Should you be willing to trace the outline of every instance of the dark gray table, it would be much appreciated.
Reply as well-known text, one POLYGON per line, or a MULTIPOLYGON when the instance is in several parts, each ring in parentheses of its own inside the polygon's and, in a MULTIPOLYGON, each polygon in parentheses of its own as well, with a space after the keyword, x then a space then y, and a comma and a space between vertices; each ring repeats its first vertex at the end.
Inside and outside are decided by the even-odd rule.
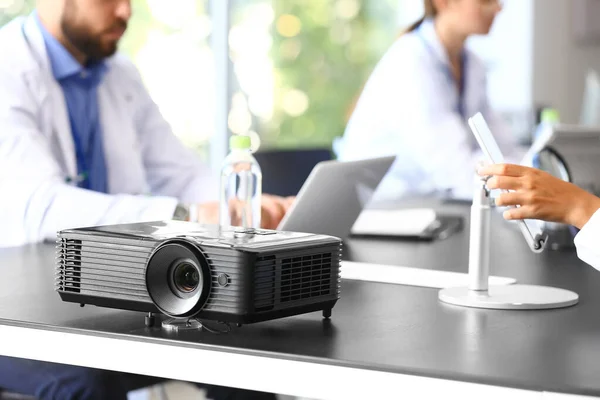
MULTIPOLYGON (((549 285, 576 291, 580 294, 580 304, 568 309, 549 311, 490 311, 460 308, 439 303, 436 290, 414 287, 344 280, 342 298, 334 309, 331 322, 323 322, 318 313, 241 327, 224 336, 201 332, 175 335, 144 327, 144 314, 63 303, 53 290, 54 248, 50 244, 0 250, 0 354, 242 387, 320 398, 374 398, 418 390, 421 395, 465 396, 496 395, 506 398, 543 398, 544 392, 600 396, 600 273, 579 261, 573 252, 548 252, 537 256, 529 251, 516 226, 511 226, 494 216, 492 274, 517 278, 519 282, 549 285)), ((344 253, 347 260, 465 272, 467 268, 468 228, 461 233, 441 242, 402 242, 391 240, 349 240, 344 253)))

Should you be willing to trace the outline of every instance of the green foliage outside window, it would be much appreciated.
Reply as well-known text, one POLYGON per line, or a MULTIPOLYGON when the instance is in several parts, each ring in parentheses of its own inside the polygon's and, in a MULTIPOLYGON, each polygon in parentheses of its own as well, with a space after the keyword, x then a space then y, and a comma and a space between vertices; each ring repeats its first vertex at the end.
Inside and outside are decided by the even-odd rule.
POLYGON ((276 94, 274 116, 262 134, 266 146, 283 147, 329 147, 334 138, 343 134, 350 109, 376 63, 397 35, 395 5, 398 1, 388 0, 273 0, 276 18, 273 29, 273 45, 271 54, 275 65, 276 94), (305 93, 308 100, 308 108, 300 115, 291 115, 284 110, 286 92, 292 89, 305 93), (295 16, 300 22, 301 29, 295 37, 282 36, 277 23, 285 15, 295 16))

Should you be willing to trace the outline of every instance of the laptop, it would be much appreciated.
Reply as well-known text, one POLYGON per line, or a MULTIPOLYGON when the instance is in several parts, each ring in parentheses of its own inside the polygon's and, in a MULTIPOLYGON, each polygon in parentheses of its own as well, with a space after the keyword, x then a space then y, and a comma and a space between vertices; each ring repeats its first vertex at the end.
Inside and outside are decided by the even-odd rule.
POLYGON ((302 187, 293 205, 279 225, 278 230, 322 234, 329 235, 345 239, 351 235, 362 236, 387 236, 434 239, 441 230, 440 222, 431 212, 424 210, 416 210, 412 215, 404 211, 365 210, 379 184, 396 159, 393 156, 355 161, 327 161, 317 164, 302 187))
POLYGON ((312 171, 298 194, 294 203, 280 224, 277 230, 297 232, 304 232, 329 235, 345 239, 349 234, 352 226, 363 209, 370 201, 377 187, 395 160, 395 156, 362 160, 356 161, 326 161, 317 164, 312 171))

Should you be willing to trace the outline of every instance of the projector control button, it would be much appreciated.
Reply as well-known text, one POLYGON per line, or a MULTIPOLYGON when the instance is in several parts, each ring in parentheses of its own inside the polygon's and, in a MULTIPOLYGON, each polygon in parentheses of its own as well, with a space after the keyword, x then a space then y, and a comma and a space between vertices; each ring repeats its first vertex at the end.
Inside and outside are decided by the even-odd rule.
POLYGON ((228 274, 222 273, 218 275, 217 280, 218 284, 223 287, 227 287, 229 285, 230 281, 228 274))

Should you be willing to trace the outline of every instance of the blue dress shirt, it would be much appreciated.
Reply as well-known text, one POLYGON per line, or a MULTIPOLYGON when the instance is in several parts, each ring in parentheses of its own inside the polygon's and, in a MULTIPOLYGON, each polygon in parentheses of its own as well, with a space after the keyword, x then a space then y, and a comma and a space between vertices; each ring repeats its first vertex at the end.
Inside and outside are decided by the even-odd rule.
POLYGON ((107 171, 105 161, 98 101, 98 88, 108 68, 104 62, 97 62, 83 67, 57 39, 52 36, 42 24, 36 13, 35 18, 42 33, 52 69, 53 75, 62 87, 66 102, 76 154, 78 173, 77 183, 79 187, 103 193, 108 193, 107 171))

